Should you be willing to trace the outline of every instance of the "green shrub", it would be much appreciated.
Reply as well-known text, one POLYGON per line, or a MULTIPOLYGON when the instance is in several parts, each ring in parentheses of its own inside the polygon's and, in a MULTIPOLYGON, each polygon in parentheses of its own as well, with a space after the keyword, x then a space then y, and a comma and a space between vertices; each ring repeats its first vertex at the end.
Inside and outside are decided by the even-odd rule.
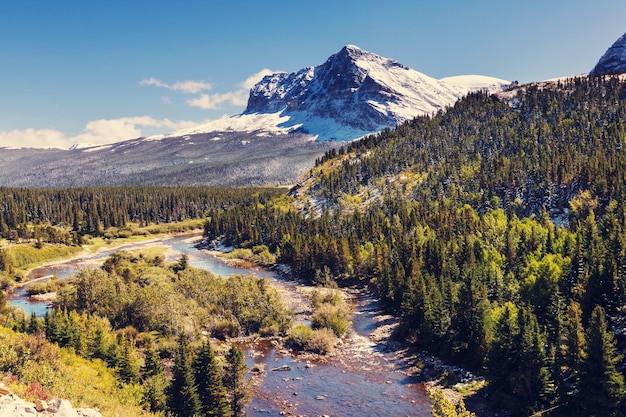
POLYGON ((336 341, 336 336, 332 330, 325 328, 314 330, 304 324, 300 324, 293 327, 291 330, 287 340, 289 344, 293 349, 321 354, 323 355, 329 353, 333 348, 336 341))
POLYGON ((333 348, 337 340, 333 331, 329 329, 325 328, 321 328, 313 331, 310 338, 307 346, 305 350, 323 355, 329 353, 333 348))
POLYGON ((226 340, 226 338, 231 338, 240 336, 241 331, 240 326, 236 323, 230 320, 226 319, 222 319, 217 322, 214 326, 211 331, 212 336, 218 339, 222 340, 226 340))
POLYGON ((339 305, 323 304, 318 308, 317 308, 312 317, 312 328, 317 329, 326 328, 331 330, 337 337, 341 337, 347 333, 350 327, 351 322, 350 319, 350 314, 346 305, 345 304, 339 305))
POLYGON ((345 303, 342 297, 340 292, 336 290, 323 290, 317 289, 311 292, 311 302, 315 308, 319 308, 322 304, 339 305, 344 305, 345 303))
POLYGON ((305 350, 308 345, 313 333, 313 329, 303 324, 300 324, 293 327, 290 332, 287 340, 289 345, 293 348, 297 350, 305 350))
POLYGON ((277 322, 270 320, 268 320, 259 330, 259 332, 260 336, 264 337, 268 337, 277 336, 281 333, 279 324, 277 322))

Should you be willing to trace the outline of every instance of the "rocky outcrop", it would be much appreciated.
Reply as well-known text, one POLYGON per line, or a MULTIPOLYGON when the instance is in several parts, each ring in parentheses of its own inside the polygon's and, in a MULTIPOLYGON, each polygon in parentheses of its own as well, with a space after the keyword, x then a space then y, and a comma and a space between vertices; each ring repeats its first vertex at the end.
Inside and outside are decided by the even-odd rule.
POLYGON ((592 76, 626 73, 626 32, 612 45, 600 59, 597 64, 589 74, 592 76))
POLYGON ((421 114, 432 113, 453 103, 467 92, 457 86, 437 80, 411 69, 392 59, 385 58, 352 45, 347 45, 321 65, 314 67, 309 67, 290 74, 280 73, 267 76, 252 88, 245 113, 268 112, 268 113, 285 110, 284 114, 294 115, 298 121, 302 120, 307 127, 306 118, 317 118, 325 120, 334 120, 340 124, 365 131, 375 131, 387 127, 392 127, 408 118, 421 114))
POLYGON ((33 417, 37 416, 46 417, 102 417, 101 413, 93 409, 73 408, 71 404, 68 400, 60 399, 56 399, 48 401, 38 400, 34 403, 28 402, 12 393, 7 387, 0 384, 0 417, 33 417))

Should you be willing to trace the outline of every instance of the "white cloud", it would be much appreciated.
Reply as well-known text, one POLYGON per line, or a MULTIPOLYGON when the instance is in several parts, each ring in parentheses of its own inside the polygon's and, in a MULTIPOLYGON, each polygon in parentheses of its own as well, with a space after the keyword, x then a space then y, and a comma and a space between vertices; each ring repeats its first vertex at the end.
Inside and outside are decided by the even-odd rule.
POLYGON ((214 110, 219 109, 221 104, 226 103, 237 106, 245 106, 247 103, 247 90, 239 90, 237 91, 231 92, 220 94, 221 93, 211 94, 203 94, 195 98, 187 100, 186 103, 191 106, 207 110, 214 110))
POLYGON ((264 77, 268 75, 270 75, 275 73, 278 71, 273 71, 269 69, 265 68, 249 77, 241 84, 242 88, 249 90, 264 77))
MULTIPOLYGON (((0 131, 0 147, 15 148, 56 148, 67 149, 76 144, 104 145, 108 144, 158 133, 162 133, 191 128, 205 122, 179 121, 173 121, 169 119, 156 119, 150 116, 138 116, 113 119, 101 119, 88 122, 82 132, 74 136, 68 136, 63 132, 53 129, 18 129, 10 131, 0 131)), ((222 105, 227 104, 234 106, 246 106, 249 92, 253 86, 265 76, 275 72, 268 69, 263 69, 249 77, 238 85, 238 89, 226 93, 202 94, 185 101, 187 105, 208 110, 219 109, 222 105)), ((205 81, 177 81, 172 85, 153 77, 141 80, 140 85, 153 86, 189 94, 197 94, 203 91, 212 91, 212 85, 205 81)), ((170 103, 170 98, 166 96, 161 98, 165 104, 170 103)))
POLYGON ((275 72, 267 68, 260 71, 247 78, 244 82, 240 83, 240 88, 237 90, 225 93, 203 94, 195 98, 187 100, 185 104, 207 110, 214 110, 219 109, 222 104, 227 103, 236 106, 246 106, 250 89, 264 77, 275 72))
POLYGON ((60 131, 52 129, 28 129, 0 132, 0 147, 39 148, 56 148, 67 149, 73 145, 80 144, 103 145, 144 136, 143 129, 172 131, 194 127, 200 123, 189 121, 172 121, 168 119, 156 119, 150 116, 138 116, 113 119, 102 119, 89 122, 81 133, 75 136, 69 137, 60 131))
POLYGON ((25 147, 42 148, 59 147, 58 144, 62 143, 66 140, 65 136, 62 132, 52 129, 37 129, 29 128, 24 130, 0 131, 0 146, 11 148, 13 147, 18 148, 25 147))
POLYGON ((161 88, 165 88, 171 90, 189 94, 194 94, 198 93, 202 91, 209 91, 214 87, 209 82, 196 80, 181 81, 177 81, 173 84, 168 84, 158 79, 151 77, 152 78, 145 79, 140 82, 140 85, 151 86, 155 86, 161 88))

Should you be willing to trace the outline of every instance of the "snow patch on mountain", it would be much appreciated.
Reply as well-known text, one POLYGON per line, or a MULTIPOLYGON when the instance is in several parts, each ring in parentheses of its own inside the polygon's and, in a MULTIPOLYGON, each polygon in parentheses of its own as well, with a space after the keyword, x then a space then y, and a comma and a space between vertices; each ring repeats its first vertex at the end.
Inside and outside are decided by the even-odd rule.
MULTIPOLYGON (((272 134, 287 134, 301 127, 301 124, 289 123, 290 116, 282 114, 282 111, 272 113, 262 113, 242 114, 225 117, 191 128, 178 131, 169 134, 149 136, 143 140, 151 141, 162 140, 166 138, 177 137, 181 137, 214 132, 236 132, 257 133, 261 135, 272 134)), ((217 134, 211 140, 219 140, 220 138, 217 134)))
POLYGON ((446 77, 439 80, 457 86, 468 92, 484 91, 490 94, 498 92, 510 86, 512 82, 497 78, 480 75, 462 75, 458 76, 446 77))
POLYGON ((353 45, 347 45, 337 53, 329 57, 325 63, 314 67, 307 67, 293 73, 277 73, 266 76, 251 89, 246 110, 241 114, 216 120, 196 127, 164 135, 150 136, 144 140, 161 140, 172 137, 223 132, 238 132, 253 133, 260 138, 270 135, 286 135, 294 132, 310 135, 312 140, 323 141, 349 141, 388 128, 392 128, 405 121, 424 114, 432 114, 451 105, 471 91, 483 90, 492 93, 507 87, 511 83, 501 79, 476 75, 453 77, 438 80, 407 67, 396 61, 361 49, 353 45))

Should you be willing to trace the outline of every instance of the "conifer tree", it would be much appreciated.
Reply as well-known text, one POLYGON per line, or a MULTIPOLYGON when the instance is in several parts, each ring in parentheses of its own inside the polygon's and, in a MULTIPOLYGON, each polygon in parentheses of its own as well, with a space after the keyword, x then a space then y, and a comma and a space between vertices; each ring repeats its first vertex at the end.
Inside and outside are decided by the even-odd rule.
POLYGON ((144 364, 140 370, 143 377, 144 378, 155 376, 164 372, 164 369, 159 360, 159 356, 155 350, 154 344, 151 340, 144 352, 145 359, 144 360, 144 364))
POLYGON ((241 417, 245 416, 244 407, 248 397, 245 376, 247 370, 247 366, 244 360, 243 353, 238 347, 233 344, 226 355, 227 365, 224 377, 224 384, 229 394, 231 405, 231 412, 233 417, 241 417))
POLYGON ((223 383, 221 371, 219 364, 208 339, 203 344, 194 361, 193 367, 201 408, 203 415, 211 417, 226 417, 230 415, 230 406, 228 400, 228 395, 223 383))
POLYGON ((41 324, 34 310, 31 314, 31 315, 27 331, 30 334, 34 334, 41 330, 41 324))
POLYGON ((588 415, 603 416, 614 416, 623 415, 623 408, 620 412, 620 403, 623 407, 626 396, 626 387, 623 376, 616 368, 624 356, 616 354, 616 345, 613 334, 608 330, 604 311, 601 306, 596 306, 592 313, 586 339, 587 343, 586 358, 582 365, 582 372, 579 392, 581 405, 588 415))
POLYGON ((118 377, 125 383, 135 383, 138 378, 136 359, 134 355, 134 349, 130 340, 125 337, 122 342, 121 351, 118 357, 118 360, 116 365, 118 377))
POLYGON ((160 362, 152 340, 151 339, 144 352, 144 365, 140 368, 141 375, 141 379, 143 390, 143 402, 148 405, 150 411, 155 412, 165 410, 167 398, 165 394, 167 387, 167 378, 163 367, 160 362))
POLYGON ((491 386, 495 388, 494 392, 494 396, 497 401, 510 404, 514 402, 513 391, 513 387, 517 382, 519 363, 517 363, 518 355, 519 330, 518 319, 518 308, 513 304, 509 302, 502 307, 500 315, 495 325, 493 340, 488 353, 486 361, 486 373, 491 386))
POLYGON ((579 384, 581 367, 585 357, 585 337, 582 322, 582 312, 578 303, 571 302, 567 309, 566 318, 563 327, 563 334, 557 354, 557 358, 556 363, 561 372, 559 389, 562 400, 572 397, 579 384))
POLYGON ((479 280, 474 272, 470 271, 460 289, 456 311, 454 323, 459 352, 459 356, 469 365, 475 367, 480 367, 482 361, 485 356, 487 347, 485 322, 489 304, 487 299, 486 288, 479 280))
POLYGON ((175 363, 172 372, 172 379, 167 390, 167 407, 171 413, 178 417, 192 417, 198 414, 200 407, 196 386, 194 382, 191 364, 187 337, 182 333, 179 338, 175 359, 175 363))
POLYGON ((51 311, 46 311, 44 318, 45 331, 46 339, 53 343, 59 341, 60 337, 60 331, 59 326, 58 315, 55 311, 49 312, 51 311))
POLYGON ((104 330, 99 326, 95 331, 94 337, 89 344, 88 349, 90 353, 90 358, 96 358, 101 359, 106 361, 107 355, 107 349, 105 344, 104 335, 104 330))
POLYGON ((555 392, 553 383, 547 365, 547 360, 544 347, 546 343, 545 338, 539 328, 536 317, 529 308, 521 308, 519 315, 519 325, 520 329, 519 340, 519 364, 518 379, 522 389, 523 403, 530 413, 530 411, 537 411, 550 407, 555 400, 555 392))

